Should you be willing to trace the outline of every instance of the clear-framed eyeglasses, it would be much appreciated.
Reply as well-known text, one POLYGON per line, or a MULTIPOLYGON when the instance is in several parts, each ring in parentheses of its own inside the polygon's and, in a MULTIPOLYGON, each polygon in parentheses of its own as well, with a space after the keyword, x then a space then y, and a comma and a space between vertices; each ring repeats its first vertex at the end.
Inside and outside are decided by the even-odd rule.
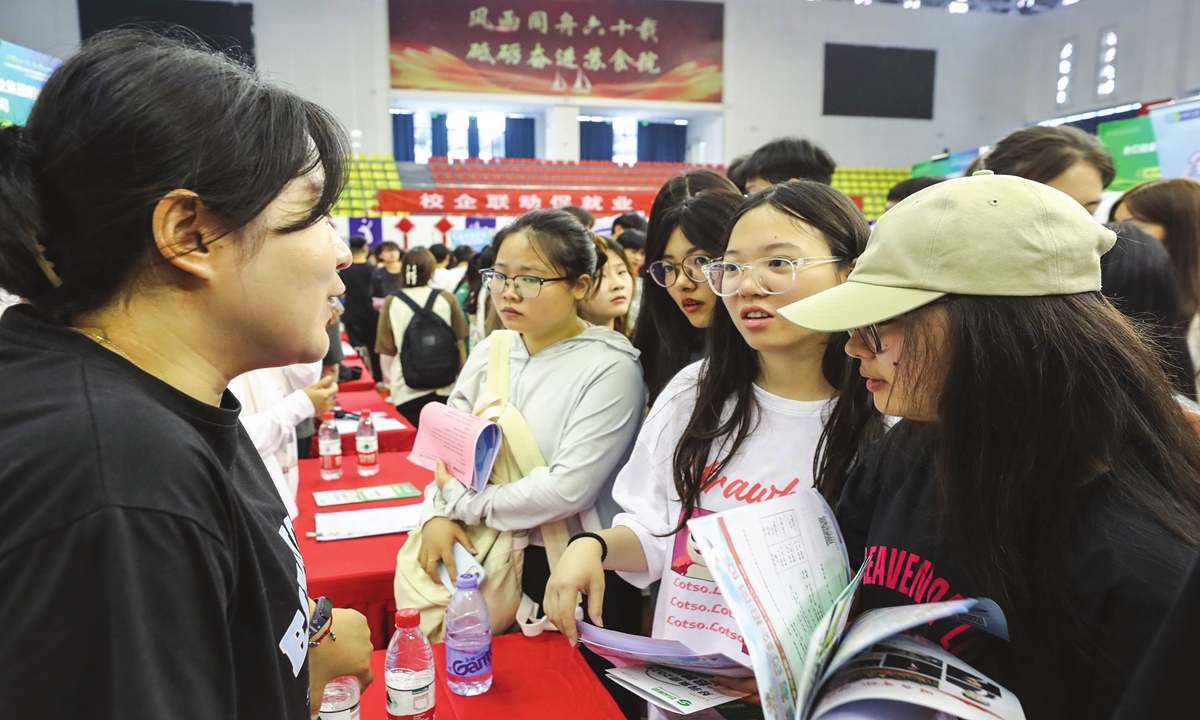
POLYGON ((882 344, 877 325, 873 324, 860 328, 852 329, 847 331, 851 338, 857 333, 868 350, 873 354, 879 355, 882 351, 882 344))
POLYGON ((718 296, 729 297, 738 293, 748 273, 752 275, 756 285, 762 292, 772 295, 784 293, 792 289, 798 272, 813 266, 847 261, 847 258, 833 256, 799 258, 769 257, 757 260, 752 263, 742 263, 720 260, 711 262, 704 267, 704 272, 712 289, 718 296))
POLYGON ((569 277, 543 278, 526 275, 521 275, 510 277, 492 269, 484 269, 480 271, 483 281, 483 285, 492 295, 500 295, 505 292, 510 282, 519 296, 524 299, 534 299, 539 296, 543 285, 548 282, 566 281, 573 279, 569 277))
POLYGON ((664 288, 673 286, 678 280, 681 273, 685 275, 694 282, 699 283, 705 282, 704 267, 712 261, 709 257, 702 255, 689 255, 679 263, 664 261, 657 261, 649 265, 648 273, 652 280, 664 288))

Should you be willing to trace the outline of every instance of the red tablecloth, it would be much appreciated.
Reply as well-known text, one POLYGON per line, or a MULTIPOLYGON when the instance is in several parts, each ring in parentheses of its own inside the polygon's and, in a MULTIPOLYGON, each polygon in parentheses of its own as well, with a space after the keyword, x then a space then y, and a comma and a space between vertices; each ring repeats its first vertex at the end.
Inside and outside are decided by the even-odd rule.
MULTIPOLYGON (((319 459, 299 460, 300 477, 297 498, 299 513, 294 525, 305 565, 310 598, 328 596, 337 607, 349 607, 364 613, 372 632, 372 640, 376 648, 385 648, 392 632, 395 609, 393 585, 397 554, 408 534, 399 534, 319 542, 307 535, 315 530, 314 513, 318 511, 312 496, 313 491, 349 489, 409 481, 421 491, 433 478, 433 473, 408 462, 406 453, 380 453, 380 473, 368 478, 357 476, 356 456, 348 455, 343 457, 343 478, 332 481, 321 481, 319 459)), ((384 501, 320 508, 321 513, 421 503, 419 497, 405 500, 384 501)))
POLYGON ((343 360, 342 365, 346 367, 358 368, 363 372, 359 379, 339 383, 339 394, 344 393, 370 391, 375 391, 375 383, 373 378, 367 371, 360 358, 347 358, 343 360))
MULTIPOLYGON (((487 693, 472 697, 462 697, 449 692, 444 679, 445 656, 443 643, 433 645, 437 673, 436 720, 509 720, 515 718, 534 718, 541 720, 623 720, 622 713, 578 652, 558 633, 548 632, 534 638, 527 638, 520 634, 493 637, 493 685, 487 693)), ((386 720, 386 689, 383 668, 386 651, 377 651, 371 656, 375 680, 363 694, 360 706, 361 720, 386 720)))
MULTIPOLYGON (((404 423, 403 429, 382 431, 378 433, 380 453, 406 452, 412 448, 416 435, 416 430, 396 411, 395 407, 389 403, 373 390, 358 392, 342 392, 340 389, 337 395, 338 405, 346 411, 356 412, 369 409, 373 412, 383 412, 389 417, 404 423)), ((342 435, 343 463, 351 456, 356 456, 355 438, 353 434, 342 435)), ((314 458, 319 455, 317 438, 314 434, 311 441, 311 453, 314 458)))

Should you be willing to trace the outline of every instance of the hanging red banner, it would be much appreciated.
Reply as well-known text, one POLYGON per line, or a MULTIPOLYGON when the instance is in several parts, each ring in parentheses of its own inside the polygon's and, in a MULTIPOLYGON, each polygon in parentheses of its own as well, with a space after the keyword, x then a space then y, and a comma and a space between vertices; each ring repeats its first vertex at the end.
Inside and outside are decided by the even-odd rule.
POLYGON ((378 190, 378 206, 380 211, 390 211, 466 215, 517 215, 533 210, 545 208, 558 208, 574 205, 600 216, 621 214, 636 211, 648 214, 656 196, 656 192, 615 192, 611 191, 569 192, 550 190, 458 189, 401 189, 403 190, 378 190))

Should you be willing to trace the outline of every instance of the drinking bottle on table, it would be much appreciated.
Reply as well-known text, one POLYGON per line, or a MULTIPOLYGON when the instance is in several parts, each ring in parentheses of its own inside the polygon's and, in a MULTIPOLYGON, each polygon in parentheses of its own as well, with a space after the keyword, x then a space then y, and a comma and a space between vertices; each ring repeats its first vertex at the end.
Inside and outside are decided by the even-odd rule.
POLYGON ((396 630, 389 644, 385 664, 386 704, 388 720, 433 720, 435 716, 435 668, 431 646, 420 628, 420 612, 410 607, 396 612, 396 630))
POLYGON ((325 687, 320 709, 318 720, 360 720, 360 687, 357 678, 349 675, 332 679, 325 687))
POLYGON ((361 417, 356 432, 357 470, 359 475, 364 477, 376 475, 379 471, 378 438, 370 409, 365 409, 360 412, 361 417))
POLYGON ((322 422, 318 430, 318 442, 321 470, 321 476, 323 480, 334 480, 342 477, 342 448, 340 434, 336 426, 334 412, 325 412, 322 417, 322 422))
POLYGON ((455 694, 469 696, 484 693, 491 687, 493 679, 491 645, 491 627, 488 607, 484 598, 478 589, 476 576, 472 574, 460 574, 457 583, 457 589, 450 602, 446 612, 445 626, 446 678, 449 689, 455 694))

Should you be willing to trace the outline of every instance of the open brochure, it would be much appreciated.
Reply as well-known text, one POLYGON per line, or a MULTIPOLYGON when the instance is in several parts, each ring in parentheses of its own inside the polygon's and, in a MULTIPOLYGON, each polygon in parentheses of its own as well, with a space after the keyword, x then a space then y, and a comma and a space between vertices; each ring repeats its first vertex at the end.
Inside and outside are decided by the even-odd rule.
POLYGON ((469 488, 482 492, 488 481, 501 446, 502 434, 499 425, 440 403, 429 403, 422 409, 418 432, 408 459, 416 465, 436 471, 438 459, 444 462, 449 473, 469 488))
POLYGON ((1024 720, 1022 706, 1010 691, 937 646, 901 633, 932 621, 953 616, 960 621, 1007 639, 1007 627, 999 608, 989 600, 964 599, 947 602, 876 609, 862 614, 847 628, 850 606, 863 576, 851 577, 844 543, 830 507, 817 492, 812 490, 691 520, 688 528, 701 548, 709 568, 746 640, 766 718, 773 720, 818 720, 825 718, 957 717, 966 720, 1024 720))

